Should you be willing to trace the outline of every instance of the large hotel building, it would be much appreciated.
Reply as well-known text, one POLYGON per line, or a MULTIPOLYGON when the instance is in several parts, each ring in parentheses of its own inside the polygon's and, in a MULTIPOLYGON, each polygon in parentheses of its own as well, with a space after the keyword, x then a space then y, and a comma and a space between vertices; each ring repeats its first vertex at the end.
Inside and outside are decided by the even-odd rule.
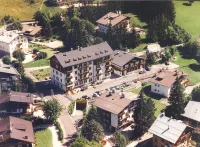
POLYGON ((107 78, 110 78, 111 74, 111 60, 112 60, 111 56, 113 52, 112 48, 109 46, 107 42, 105 42, 98 44, 83 48, 78 48, 78 49, 63 53, 58 53, 53 56, 50 60, 51 72, 51 77, 52 83, 59 87, 65 91, 72 90, 73 88, 80 87, 86 84, 93 82, 100 81, 107 78))

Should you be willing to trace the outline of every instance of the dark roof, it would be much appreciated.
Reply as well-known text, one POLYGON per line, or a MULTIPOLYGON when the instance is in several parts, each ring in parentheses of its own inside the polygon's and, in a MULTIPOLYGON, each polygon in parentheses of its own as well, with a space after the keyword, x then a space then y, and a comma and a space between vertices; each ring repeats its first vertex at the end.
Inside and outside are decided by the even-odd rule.
POLYGON ((4 73, 14 75, 20 75, 16 69, 14 67, 10 65, 6 65, 1 62, 0 63, 0 73, 4 73))
POLYGON ((150 82, 154 83, 168 87, 171 87, 174 83, 175 82, 177 77, 180 78, 182 76, 187 76, 187 74, 180 72, 179 71, 177 75, 176 71, 171 71, 165 70, 163 71, 162 71, 156 74, 156 76, 150 79, 150 82))
POLYGON ((53 57, 55 56, 60 63, 63 68, 70 66, 76 65, 82 63, 90 61, 107 56, 112 54, 113 52, 112 48, 111 48, 107 42, 103 42, 103 43, 98 44, 83 48, 63 53, 59 53, 53 56, 53 57))
POLYGON ((38 32, 42 30, 42 27, 40 26, 33 26, 25 24, 23 25, 22 26, 22 32, 27 34, 31 36, 33 36, 37 34, 38 32))
POLYGON ((9 139, 15 139, 21 141, 29 142, 30 143, 34 143, 34 134, 33 129, 32 122, 28 121, 18 118, 10 116, 4 119, 0 120, 0 135, 2 138, 1 140, 0 138, 0 143, 2 143, 8 140, 9 139))
POLYGON ((15 102, 28 103, 32 103, 33 101, 33 100, 30 94, 21 92, 17 92, 11 91, 10 93, 2 94, 0 96, 0 104, 8 102, 12 102, 10 101, 15 102))
POLYGON ((144 58, 134 56, 133 54, 123 51, 119 50, 115 50, 112 55, 111 58, 112 56, 113 60, 111 62, 116 65, 121 66, 123 66, 135 58, 139 58, 142 59, 144 58))
MULTIPOLYGON (((118 114, 130 104, 133 100, 132 98, 132 100, 127 98, 125 98, 125 94, 124 93, 124 98, 120 98, 120 93, 112 93, 112 95, 110 96, 108 96, 108 92, 104 92, 101 96, 95 99, 94 106, 95 106, 102 109, 115 114, 118 114)), ((135 100, 137 100, 136 98, 135 100)))
POLYGON ((97 24, 108 25, 109 19, 111 20, 111 25, 114 26, 121 22, 122 21, 128 18, 130 18, 125 16, 124 15, 111 12, 110 12, 95 22, 99 23, 97 24))

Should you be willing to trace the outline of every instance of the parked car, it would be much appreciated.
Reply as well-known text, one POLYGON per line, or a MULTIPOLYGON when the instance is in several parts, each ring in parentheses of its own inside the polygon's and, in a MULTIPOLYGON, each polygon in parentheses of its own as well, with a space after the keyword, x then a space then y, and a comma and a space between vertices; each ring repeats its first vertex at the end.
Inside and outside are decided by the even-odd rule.
POLYGON ((98 97, 100 96, 96 93, 94 93, 92 97, 98 97))
POLYGON ((149 71, 151 70, 151 67, 150 66, 146 66, 146 70, 149 71))
POLYGON ((80 91, 83 91, 87 89, 86 87, 81 87, 80 91))
POLYGON ((96 93, 100 96, 102 93, 99 91, 94 92, 96 93))
POLYGON ((86 99, 90 99, 90 97, 86 95, 83 95, 82 98, 86 99))

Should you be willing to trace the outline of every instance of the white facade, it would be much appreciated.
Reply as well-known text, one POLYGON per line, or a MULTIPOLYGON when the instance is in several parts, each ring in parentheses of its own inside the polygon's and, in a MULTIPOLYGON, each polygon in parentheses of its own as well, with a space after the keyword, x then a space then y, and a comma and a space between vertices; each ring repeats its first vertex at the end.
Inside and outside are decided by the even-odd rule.
POLYGON ((118 115, 111 113, 111 126, 115 127, 116 129, 118 126, 118 115))
POLYGON ((16 32, 12 31, 2 31, 4 32, 0 32, 0 50, 10 55, 10 57, 12 57, 12 53, 16 50, 18 49, 22 49, 25 53, 26 52, 28 51, 28 40, 25 36, 21 35, 16 32))
POLYGON ((159 94, 164 96, 168 98, 170 95, 170 93, 171 87, 169 87, 161 85, 151 82, 151 92, 159 94))
MULTIPOLYGON (((90 62, 85 62, 78 65, 76 65, 72 66, 72 70, 70 72, 64 73, 60 72, 57 70, 51 67, 51 80, 53 84, 54 84, 65 91, 69 88, 66 87, 71 87, 72 89, 78 87, 80 87, 86 84, 88 84, 92 82, 101 81, 105 79, 110 78, 111 74, 111 72, 107 72, 106 69, 106 63, 108 63, 108 62, 97 65, 94 64, 94 61, 88 61, 90 62), (98 67, 98 72, 97 70, 98 67)), ((108 66, 109 70, 111 70, 111 66, 108 66)), ((111 65, 110 62, 109 60, 109 65, 111 65)))
POLYGON ((50 69, 51 80, 53 84, 62 89, 65 91, 66 91, 65 82, 66 84, 66 74, 63 73, 53 68, 50 69))

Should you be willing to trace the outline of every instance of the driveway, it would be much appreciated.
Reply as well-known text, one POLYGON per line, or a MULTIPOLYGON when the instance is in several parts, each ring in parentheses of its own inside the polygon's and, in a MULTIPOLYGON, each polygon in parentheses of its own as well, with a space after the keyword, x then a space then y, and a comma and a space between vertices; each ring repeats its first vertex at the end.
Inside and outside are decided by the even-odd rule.
POLYGON ((66 97, 64 95, 58 94, 59 95, 54 95, 56 99, 60 102, 60 104, 64 106, 66 108, 62 111, 61 115, 58 120, 60 123, 62 127, 64 134, 65 137, 64 142, 64 146, 67 146, 68 147, 71 142, 75 139, 74 136, 77 132, 75 125, 77 121, 78 122, 81 118, 82 120, 82 116, 75 116, 73 117, 68 114, 68 106, 70 105, 71 101, 66 97))

